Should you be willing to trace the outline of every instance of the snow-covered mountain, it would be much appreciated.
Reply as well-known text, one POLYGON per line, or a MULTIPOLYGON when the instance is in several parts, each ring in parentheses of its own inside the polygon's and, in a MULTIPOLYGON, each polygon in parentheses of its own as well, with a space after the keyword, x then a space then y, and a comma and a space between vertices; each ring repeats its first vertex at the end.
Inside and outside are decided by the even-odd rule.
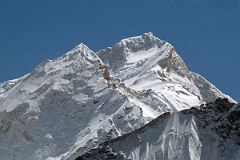
POLYGON ((99 144, 105 141, 122 135, 132 131, 146 124, 163 113, 171 111, 178 111, 209 102, 215 100, 219 97, 228 97, 230 101, 235 102, 230 97, 223 94, 214 86, 201 76, 188 70, 186 65, 170 44, 156 37, 151 33, 146 33, 140 36, 125 39, 114 45, 113 47, 102 50, 95 53, 82 43, 61 57, 53 60, 47 60, 35 68, 34 71, 20 78, 8 81, 0 84, 0 150, 1 160, 46 160, 44 159, 53 160, 74 159, 99 144))
POLYGON ((133 160, 238 160, 240 155, 240 104, 236 105, 230 102, 226 99, 218 99, 213 103, 208 103, 199 107, 189 109, 181 111, 164 113, 146 125, 132 132, 106 142, 80 156, 76 160, 84 159, 85 160, 126 160, 124 159, 133 160))

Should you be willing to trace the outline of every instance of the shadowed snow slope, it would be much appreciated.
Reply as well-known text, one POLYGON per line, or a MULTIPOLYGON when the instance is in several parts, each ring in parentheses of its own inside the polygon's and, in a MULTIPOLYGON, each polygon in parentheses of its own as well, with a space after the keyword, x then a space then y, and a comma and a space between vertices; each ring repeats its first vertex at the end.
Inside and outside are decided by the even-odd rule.
MULTIPOLYGON (((218 97, 227 97, 233 102, 231 98, 223 94, 215 87, 199 75, 189 71, 181 58, 170 44, 155 37, 150 33, 146 33, 141 36, 124 39, 112 47, 100 51, 96 54, 83 44, 79 45, 61 57, 53 60, 47 60, 39 65, 30 73, 20 78, 8 81, 0 84, 0 150, 1 160, 46 160, 44 159, 53 160, 73 159, 90 149, 105 141, 122 135, 132 131, 146 124, 161 114, 170 111, 176 111, 190 108, 206 102, 213 101, 218 97)), ((191 120, 187 126, 192 126, 191 120)))

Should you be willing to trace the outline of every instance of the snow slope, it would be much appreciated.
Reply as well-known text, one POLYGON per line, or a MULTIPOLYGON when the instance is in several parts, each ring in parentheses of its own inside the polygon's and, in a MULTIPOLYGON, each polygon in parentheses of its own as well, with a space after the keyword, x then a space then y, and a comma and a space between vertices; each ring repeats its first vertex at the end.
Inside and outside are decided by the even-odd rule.
POLYGON ((240 105, 235 105, 226 99, 219 99, 214 103, 207 103, 206 105, 196 108, 170 113, 166 113, 160 116, 145 126, 130 133, 120 137, 113 139, 102 144, 98 147, 91 150, 76 159, 77 160, 83 159, 88 160, 97 160, 99 159, 104 160, 109 159, 114 160, 121 160, 125 159, 132 160, 238 160, 240 153, 240 145, 239 141, 240 135, 240 123, 239 119, 240 111, 240 105))
POLYGON ((227 97, 233 102, 231 98, 223 94, 215 87, 199 75, 189 71, 183 61, 170 44, 155 37, 150 33, 146 33, 141 36, 124 39, 112 47, 100 51, 96 54, 83 44, 79 45, 59 58, 52 60, 46 60, 38 66, 30 73, 20 78, 8 81, 0 84, 0 150, 1 160, 7 160, 12 159, 19 160, 50 160, 73 159, 90 149, 105 141, 132 131, 144 125, 161 114, 170 111, 175 111, 184 109, 199 105, 206 102, 214 100, 218 97, 227 97))

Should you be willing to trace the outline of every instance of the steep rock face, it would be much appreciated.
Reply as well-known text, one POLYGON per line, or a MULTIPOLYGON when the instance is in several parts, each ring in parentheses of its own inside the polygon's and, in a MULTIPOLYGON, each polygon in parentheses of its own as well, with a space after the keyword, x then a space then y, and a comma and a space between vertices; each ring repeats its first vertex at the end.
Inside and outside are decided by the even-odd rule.
MULTIPOLYGON (((107 140, 123 135, 136 129, 144 125, 153 119, 166 112, 185 109, 215 99, 217 96, 224 97, 226 96, 219 91, 215 87, 200 76, 190 72, 183 61, 170 44, 155 37, 150 33, 146 33, 141 36, 124 39, 111 48, 100 51, 96 54, 83 44, 79 45, 61 57, 53 60, 46 60, 38 66, 30 73, 20 78, 0 84, 0 151, 1 159, 6 160, 12 159, 37 160, 51 160, 74 159, 88 150, 107 140)), ((232 115, 231 120, 237 116, 232 115)))
POLYGON ((227 160, 225 159, 234 160, 239 159, 240 152, 239 137, 240 139, 239 117, 237 118, 239 114, 240 105, 235 105, 226 99, 218 99, 213 103, 207 103, 206 105, 199 107, 181 111, 180 112, 166 113, 160 116, 145 126, 130 133, 112 140, 108 141, 80 156, 76 160, 84 159, 86 160, 95 159, 93 160, 102 159, 114 159, 121 160, 125 159, 138 160, 175 160, 173 159, 182 160, 227 160))

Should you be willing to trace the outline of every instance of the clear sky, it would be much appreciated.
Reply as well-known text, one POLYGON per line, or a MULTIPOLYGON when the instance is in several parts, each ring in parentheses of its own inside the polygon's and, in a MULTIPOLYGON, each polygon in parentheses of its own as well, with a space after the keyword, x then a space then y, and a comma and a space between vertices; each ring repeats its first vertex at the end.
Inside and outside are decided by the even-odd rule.
POLYGON ((224 92, 228 94, 237 100, 240 100, 240 69, 239 65, 240 59, 240 0, 26 0, 22 1, 18 0, 0 0, 0 82, 18 77, 33 70, 34 67, 44 60, 58 57, 81 42, 83 42, 95 51, 112 45, 121 39, 151 31, 158 37, 172 43, 185 61, 190 69, 202 75, 224 92))

